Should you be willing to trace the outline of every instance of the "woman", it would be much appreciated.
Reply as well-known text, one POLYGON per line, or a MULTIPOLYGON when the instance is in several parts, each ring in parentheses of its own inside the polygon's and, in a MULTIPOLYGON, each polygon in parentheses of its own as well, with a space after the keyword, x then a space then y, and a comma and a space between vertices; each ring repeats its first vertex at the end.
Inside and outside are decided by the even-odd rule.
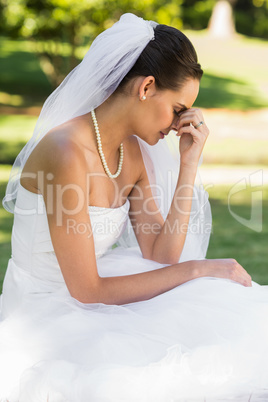
POLYGON ((201 111, 192 107, 198 93, 202 71, 191 43, 182 33, 173 28, 146 21, 127 13, 112 27, 97 37, 82 62, 47 100, 42 110, 32 138, 16 159, 3 203, 6 209, 14 213, 12 252, 3 287, 0 333, 2 380, 0 396, 11 401, 161 401, 222 396, 249 395, 253 390, 265 388, 268 384, 265 376, 267 339, 267 325, 263 320, 268 304, 268 294, 262 287, 254 283, 241 265, 233 259, 205 260, 211 226, 211 214, 206 192, 197 183, 198 166, 208 133, 201 111))

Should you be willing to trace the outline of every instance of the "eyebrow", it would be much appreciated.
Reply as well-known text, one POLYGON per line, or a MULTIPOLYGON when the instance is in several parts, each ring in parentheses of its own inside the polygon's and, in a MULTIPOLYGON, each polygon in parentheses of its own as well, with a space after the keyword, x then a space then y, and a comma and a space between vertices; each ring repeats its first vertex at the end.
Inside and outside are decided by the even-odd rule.
POLYGON ((188 109, 185 105, 178 102, 176 103, 181 106, 183 109, 183 110, 187 110, 188 109))

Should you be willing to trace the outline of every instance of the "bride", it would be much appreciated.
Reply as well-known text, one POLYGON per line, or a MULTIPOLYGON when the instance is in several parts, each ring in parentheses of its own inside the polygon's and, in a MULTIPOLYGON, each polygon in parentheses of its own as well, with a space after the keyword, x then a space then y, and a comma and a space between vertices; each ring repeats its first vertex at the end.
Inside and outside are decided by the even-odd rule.
POLYGON ((205 259, 211 228, 211 212, 207 194, 200 182, 198 169, 202 159, 202 151, 209 133, 201 111, 192 107, 198 93, 202 70, 191 42, 178 30, 125 13, 117 23, 96 38, 80 65, 75 68, 45 102, 32 137, 18 156, 14 164, 3 201, 4 207, 15 215, 12 236, 12 255, 9 261, 1 298, 0 349, 0 400, 27 402, 90 401, 135 401, 214 400, 241 396, 245 401, 254 393, 263 393, 268 386, 267 368, 267 325, 268 295, 266 289, 252 281, 245 269, 233 258, 211 260, 205 259))

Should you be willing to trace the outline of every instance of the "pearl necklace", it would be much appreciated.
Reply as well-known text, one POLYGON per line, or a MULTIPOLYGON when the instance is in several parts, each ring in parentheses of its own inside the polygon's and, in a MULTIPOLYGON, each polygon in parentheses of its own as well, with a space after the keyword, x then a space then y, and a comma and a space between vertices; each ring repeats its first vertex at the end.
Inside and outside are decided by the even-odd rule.
POLYGON ((119 162, 117 172, 114 174, 111 173, 108 167, 102 148, 102 146, 100 134, 97 120, 94 109, 91 112, 93 123, 95 130, 97 142, 98 151, 105 171, 108 176, 108 177, 113 179, 118 177, 121 172, 122 168, 123 160, 123 143, 120 144, 119 153, 119 162))

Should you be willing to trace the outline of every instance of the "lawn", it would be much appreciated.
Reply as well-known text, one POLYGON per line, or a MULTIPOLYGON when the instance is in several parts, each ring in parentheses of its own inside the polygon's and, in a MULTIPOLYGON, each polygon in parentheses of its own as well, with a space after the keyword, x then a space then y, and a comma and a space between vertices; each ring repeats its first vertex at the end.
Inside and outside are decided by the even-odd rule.
MULTIPOLYGON (((201 64, 206 72, 201 82, 201 88, 197 103, 198 107, 213 108, 224 108, 245 110, 268 107, 268 80, 267 76, 268 54, 268 42, 256 39, 252 39, 239 35, 233 40, 216 41, 208 36, 206 31, 197 32, 187 31, 186 33, 194 44, 197 50, 201 64)), ((41 104, 51 91, 51 87, 46 77, 41 69, 31 41, 21 40, 15 41, 0 36, 0 105, 27 106, 34 104, 41 104)), ((87 48, 81 48, 78 53, 86 54, 87 48)), ((66 55, 66 50, 63 46, 62 52, 66 55)))
POLYGON ((34 116, 22 115, 0 115, 0 130, 1 134, 0 139, 0 158, 1 164, 12 164, 15 158, 20 151, 31 136, 37 119, 38 118, 34 116))
POLYGON ((20 40, 11 40, 0 36, 0 86, 1 90, 0 95, 0 105, 23 106, 30 106, 34 104, 41 104, 51 91, 51 87, 45 75, 41 69, 39 63, 37 56, 33 52, 33 46, 30 41, 20 40))
POLYGON ((187 31, 186 33, 193 43, 197 51, 200 62, 205 72, 205 76, 202 80, 200 93, 198 101, 202 107, 214 107, 244 110, 254 109, 268 106, 268 77, 267 73, 268 57, 268 42, 264 40, 246 37, 242 35, 238 35, 234 38, 230 39, 214 39, 208 36, 207 31, 187 31))
MULTIPOLYGON (((227 185, 217 185, 212 188, 207 189, 210 198, 213 220, 213 229, 207 254, 207 258, 234 258, 249 272, 253 279, 261 284, 268 284, 268 266, 267 262, 268 256, 268 250, 267 246, 268 242, 268 186, 264 186, 260 189, 263 191, 262 200, 262 232, 257 232, 241 224, 230 214, 227 203, 229 193, 231 186, 227 185)), ((251 216, 252 200, 252 193, 248 188, 232 199, 231 210, 242 218, 249 220, 251 216)))

